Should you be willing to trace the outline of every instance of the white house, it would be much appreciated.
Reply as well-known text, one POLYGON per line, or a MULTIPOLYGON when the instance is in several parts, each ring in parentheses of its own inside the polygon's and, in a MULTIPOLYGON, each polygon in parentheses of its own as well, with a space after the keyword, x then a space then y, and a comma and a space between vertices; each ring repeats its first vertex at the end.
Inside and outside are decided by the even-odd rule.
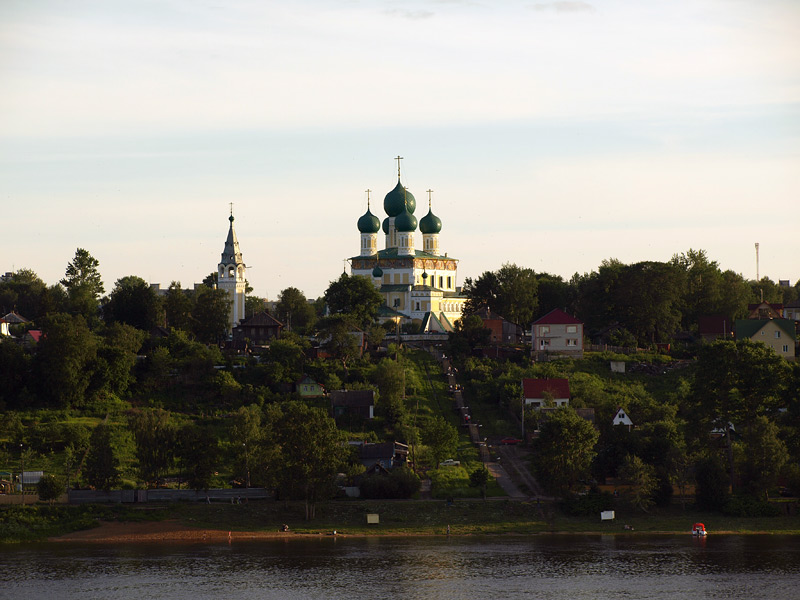
POLYGON ((532 405, 536 408, 542 408, 550 405, 556 407, 568 406, 570 395, 569 381, 564 378, 540 379, 522 378, 523 398, 524 405, 532 405))
POLYGON ((534 359, 543 359, 549 354, 567 355, 579 358, 583 358, 583 323, 560 309, 554 309, 533 323, 531 335, 532 341, 532 354, 534 359))
POLYGON ((633 423, 629 416, 626 413, 625 409, 620 407, 615 415, 613 419, 613 426, 624 425, 629 427, 629 428, 633 426, 633 423))

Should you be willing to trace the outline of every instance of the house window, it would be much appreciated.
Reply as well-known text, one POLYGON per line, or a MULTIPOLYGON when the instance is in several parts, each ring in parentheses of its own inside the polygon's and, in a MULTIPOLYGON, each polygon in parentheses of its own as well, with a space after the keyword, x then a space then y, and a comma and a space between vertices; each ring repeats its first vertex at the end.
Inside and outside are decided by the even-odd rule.
POLYGON ((566 332, 569 333, 577 333, 577 326, 575 325, 568 325, 566 328, 566 332))
POLYGON ((783 345, 783 347, 782 351, 785 353, 789 352, 788 351, 788 345, 783 345))
POLYGON ((548 326, 540 326, 539 329, 539 334, 541 335, 548 334, 550 331, 550 327, 548 326))
POLYGON ((577 340, 575 339, 567 339, 566 341, 566 345, 569 347, 577 347, 577 340))
POLYGON ((541 339, 540 342, 540 348, 545 348, 550 345, 550 340, 546 339, 541 339))
POLYGON ((775 337, 776 339, 781 337, 781 332, 779 331, 775 331, 775 337))

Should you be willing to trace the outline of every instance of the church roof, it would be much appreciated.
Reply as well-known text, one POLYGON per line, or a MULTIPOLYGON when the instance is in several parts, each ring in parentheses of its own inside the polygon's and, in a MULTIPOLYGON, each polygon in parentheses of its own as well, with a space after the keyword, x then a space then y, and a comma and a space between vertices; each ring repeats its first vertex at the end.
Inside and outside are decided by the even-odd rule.
MULTIPOLYGON (((406 255, 398 255, 398 247, 392 247, 390 248, 382 249, 377 252, 377 258, 381 260, 385 259, 400 258, 420 258, 453 261, 458 261, 458 259, 448 256, 435 255, 421 250, 414 250, 414 254, 406 255)), ((350 258, 352 259, 363 259, 366 257, 358 255, 350 258)), ((376 255, 373 255, 369 258, 374 258, 376 255)))
POLYGON ((368 207, 367 212, 358 219, 357 226, 361 233, 370 233, 375 234, 380 230, 381 224, 379 219, 374 215, 371 212, 368 207))
POLYGON ((220 263, 225 264, 238 264, 243 262, 238 240, 233 226, 234 218, 232 214, 229 218, 230 225, 228 234, 222 254, 220 263))
POLYGON ((440 219, 432 213, 431 209, 419 222, 419 228, 421 233, 426 234, 439 234, 442 228, 442 223, 440 219))
POLYGON ((405 211, 413 214, 416 207, 416 201, 412 193, 405 189, 399 179, 397 184, 393 190, 386 194, 384 201, 384 209, 389 217, 396 217, 405 211))

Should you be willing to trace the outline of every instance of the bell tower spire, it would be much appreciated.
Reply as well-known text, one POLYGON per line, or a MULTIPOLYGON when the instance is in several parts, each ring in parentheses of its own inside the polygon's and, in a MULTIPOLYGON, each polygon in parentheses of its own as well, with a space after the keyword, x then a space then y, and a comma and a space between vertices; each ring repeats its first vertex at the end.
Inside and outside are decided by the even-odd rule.
POLYGON ((230 329, 238 325, 239 321, 245 317, 246 264, 245 266, 234 227, 233 203, 230 203, 229 230, 218 268, 218 288, 227 291, 232 302, 229 321, 230 329))

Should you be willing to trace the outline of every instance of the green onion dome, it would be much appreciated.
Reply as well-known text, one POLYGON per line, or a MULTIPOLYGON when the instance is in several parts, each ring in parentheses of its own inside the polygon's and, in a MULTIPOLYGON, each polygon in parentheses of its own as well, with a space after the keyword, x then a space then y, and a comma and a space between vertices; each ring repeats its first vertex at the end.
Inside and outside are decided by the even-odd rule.
POLYGON ((381 268, 380 267, 376 265, 372 272, 372 276, 375 278, 380 278, 383 276, 383 272, 381 268))
POLYGON ((419 221, 419 228, 422 234, 436 234, 440 233, 442 227, 442 223, 440 219, 431 212, 430 208, 428 214, 419 221))
POLYGON ((398 232, 412 232, 416 230, 417 226, 417 219, 409 211, 405 211, 395 219, 395 227, 398 232))
POLYGON ((382 224, 382 229, 384 233, 388 235, 389 231, 390 223, 389 217, 385 218, 382 224))
POLYGON ((411 215, 415 211, 416 205, 416 201, 413 195, 403 187, 399 179, 396 187, 385 196, 384 203, 384 211, 391 217, 397 217, 407 210, 411 215))
POLYGON ((379 219, 368 209, 366 213, 358 219, 357 225, 360 232, 374 234, 379 231, 381 224, 379 219))

